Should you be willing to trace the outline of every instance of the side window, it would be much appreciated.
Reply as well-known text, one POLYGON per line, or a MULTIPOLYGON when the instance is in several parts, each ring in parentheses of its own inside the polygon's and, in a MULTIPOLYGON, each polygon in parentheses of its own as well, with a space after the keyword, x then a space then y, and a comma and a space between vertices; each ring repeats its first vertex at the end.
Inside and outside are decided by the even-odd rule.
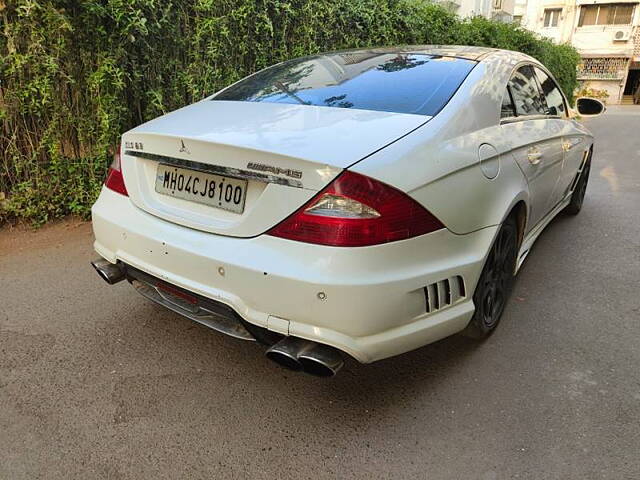
POLYGON ((547 115, 547 108, 544 99, 540 96, 540 91, 531 66, 527 65, 521 67, 514 73, 509 82, 509 88, 511 92, 517 115, 519 116, 536 115, 547 115))
POLYGON ((515 109, 512 102, 510 93, 508 88, 504 90, 501 108, 501 118, 507 118, 516 116, 515 109))
POLYGON ((538 67, 534 67, 537 78, 542 89, 542 92, 546 100, 548 115, 556 115, 562 117, 566 116, 566 110, 562 94, 560 89, 551 77, 538 67))

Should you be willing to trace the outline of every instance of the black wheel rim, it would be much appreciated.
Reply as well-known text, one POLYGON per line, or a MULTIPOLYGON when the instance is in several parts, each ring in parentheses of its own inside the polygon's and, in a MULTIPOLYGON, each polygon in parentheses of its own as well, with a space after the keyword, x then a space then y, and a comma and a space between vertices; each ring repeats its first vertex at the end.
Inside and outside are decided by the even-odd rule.
POLYGON ((505 306, 514 272, 514 266, 516 251, 515 230, 511 228, 503 228, 497 238, 487 260, 483 282, 482 295, 479 301, 483 326, 488 330, 494 327, 498 321, 505 306))

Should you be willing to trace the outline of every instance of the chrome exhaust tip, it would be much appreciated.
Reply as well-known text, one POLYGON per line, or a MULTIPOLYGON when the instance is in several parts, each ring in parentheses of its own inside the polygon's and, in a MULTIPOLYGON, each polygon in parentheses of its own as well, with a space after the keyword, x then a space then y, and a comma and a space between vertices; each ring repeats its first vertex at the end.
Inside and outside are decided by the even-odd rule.
POLYGON ((344 364, 343 356, 340 351, 330 346, 316 343, 312 345, 309 349, 299 354, 298 361, 302 364, 302 368, 305 373, 320 377, 332 377, 341 369, 344 364))
POLYGON ((125 272, 123 268, 118 264, 113 264, 104 259, 98 259, 90 263, 103 280, 105 280, 108 284, 112 285, 121 281, 125 279, 125 272))
POLYGON ((265 353, 268 358, 278 364, 288 369, 295 371, 302 371, 302 365, 298 360, 299 351, 304 347, 307 341, 299 338, 287 336, 269 348, 265 353))
POLYGON ((288 336, 276 343, 266 351, 266 356, 271 360, 286 368, 295 371, 303 371, 309 374, 320 377, 333 377, 344 364, 342 355, 340 351, 332 347, 307 340, 295 337, 288 336))

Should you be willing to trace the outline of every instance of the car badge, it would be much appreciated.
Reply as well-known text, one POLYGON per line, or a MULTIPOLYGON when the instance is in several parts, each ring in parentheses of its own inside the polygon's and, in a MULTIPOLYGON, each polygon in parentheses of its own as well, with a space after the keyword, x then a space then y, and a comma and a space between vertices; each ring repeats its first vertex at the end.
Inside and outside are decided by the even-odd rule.
POLYGON ((253 162, 249 162, 246 168, 251 170, 255 170, 263 172, 269 172, 278 175, 285 175, 289 177, 297 179, 301 179, 303 175, 303 171, 285 168, 259 163, 253 162))
POLYGON ((181 139, 181 146, 179 150, 179 153, 181 153, 183 152, 187 154, 191 154, 190 150, 185 146, 184 140, 181 139))

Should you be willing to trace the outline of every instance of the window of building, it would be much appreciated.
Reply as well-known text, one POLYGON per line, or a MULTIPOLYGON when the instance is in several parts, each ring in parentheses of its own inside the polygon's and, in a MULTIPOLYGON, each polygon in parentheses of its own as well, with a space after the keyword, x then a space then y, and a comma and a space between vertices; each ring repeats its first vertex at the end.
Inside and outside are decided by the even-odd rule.
POLYGON ((544 27, 557 27, 559 22, 560 15, 563 9, 544 9, 544 27))
POLYGON ((516 25, 522 25, 522 21, 523 17, 522 15, 514 15, 513 18, 512 22, 516 25))
POLYGON ((624 78, 629 59, 626 57, 598 57, 596 58, 583 58, 578 68, 578 79, 583 80, 593 79, 612 80, 620 80, 624 78))
POLYGON ((599 25, 627 25, 632 23, 635 4, 623 3, 616 4, 611 2, 611 4, 589 5, 582 5, 580 8, 580 13, 578 26, 599 25))

